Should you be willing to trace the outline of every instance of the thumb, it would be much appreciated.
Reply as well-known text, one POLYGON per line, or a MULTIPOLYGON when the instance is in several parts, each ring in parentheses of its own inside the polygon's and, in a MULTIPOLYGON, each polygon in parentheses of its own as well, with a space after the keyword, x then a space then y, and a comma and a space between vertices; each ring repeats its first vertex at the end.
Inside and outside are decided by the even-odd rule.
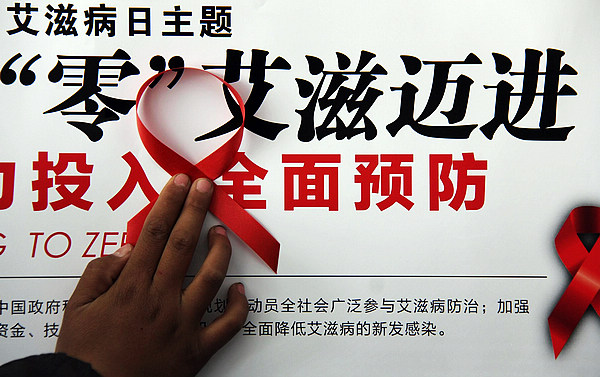
POLYGON ((203 349, 207 351, 209 355, 213 354, 227 343, 243 326, 246 320, 249 311, 248 302, 245 293, 245 289, 242 283, 237 283, 230 286, 228 293, 228 303, 223 314, 214 320, 210 325, 203 329, 201 336, 200 343, 203 349))
POLYGON ((105 256, 93 260, 88 264, 79 281, 69 301, 74 307, 81 306, 93 301, 107 291, 114 283, 123 269, 133 248, 132 244, 126 244, 110 255, 105 256))

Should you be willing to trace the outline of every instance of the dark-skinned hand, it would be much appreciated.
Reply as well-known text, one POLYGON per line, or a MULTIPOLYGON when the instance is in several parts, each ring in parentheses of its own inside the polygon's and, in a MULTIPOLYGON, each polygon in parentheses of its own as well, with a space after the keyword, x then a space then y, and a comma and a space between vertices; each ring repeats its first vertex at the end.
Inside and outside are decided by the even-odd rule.
POLYGON ((208 179, 200 179, 192 183, 185 174, 178 174, 167 183, 147 218, 136 246, 126 245, 113 254, 91 261, 84 272, 66 308, 56 350, 91 364, 93 368, 105 377, 122 376, 176 376, 180 377, 193 376, 202 368, 213 354, 222 347, 239 331, 246 319, 248 307, 243 285, 239 283, 233 284, 228 290, 228 304, 225 312, 208 326, 201 327, 201 319, 225 278, 231 254, 231 248, 225 229, 219 225, 208 231, 208 254, 202 266, 190 284, 183 290, 184 279, 196 247, 205 216, 210 204, 213 186, 208 179))

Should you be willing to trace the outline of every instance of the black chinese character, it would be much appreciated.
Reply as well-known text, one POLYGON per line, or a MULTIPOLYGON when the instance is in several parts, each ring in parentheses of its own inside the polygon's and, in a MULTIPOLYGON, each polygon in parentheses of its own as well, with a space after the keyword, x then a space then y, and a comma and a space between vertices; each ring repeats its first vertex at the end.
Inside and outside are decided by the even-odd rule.
POLYGON ((401 58, 409 75, 414 75, 420 72, 422 65, 433 65, 433 76, 431 90, 426 104, 421 114, 415 119, 414 111, 416 94, 419 90, 416 86, 408 82, 404 83, 401 87, 391 87, 392 91, 402 90, 399 117, 386 127, 389 133, 394 137, 400 129, 407 125, 420 134, 428 137, 454 139, 467 139, 477 124, 454 125, 464 119, 466 112, 470 88, 473 83, 472 79, 462 74, 455 80, 449 80, 449 69, 454 65, 482 64, 481 60, 475 55, 471 53, 462 61, 426 61, 422 62, 416 57, 404 55, 401 58), (441 103, 449 83, 456 84, 453 106, 449 111, 441 111, 451 125, 426 125, 421 122, 427 119, 437 110, 441 103))
POLYGON ((172 20, 165 20, 165 26, 173 26, 173 31, 163 31, 162 34, 164 36, 193 36, 194 33, 191 31, 182 31, 182 26, 188 26, 192 23, 188 20, 184 20, 183 18, 192 16, 192 11, 182 11, 180 5, 174 6, 174 11, 164 11, 163 14, 166 17, 172 17, 172 20))
POLYGON ((77 36, 78 34, 74 24, 77 19, 74 15, 76 14, 77 10, 73 8, 73 4, 68 4, 66 8, 61 2, 56 9, 50 5, 47 6, 48 12, 44 16, 50 20, 45 34, 50 35, 52 32, 53 27, 54 29, 54 35, 70 35, 77 36), (52 14, 54 12, 54 20, 52 14))
POLYGON ((318 141, 334 132, 337 140, 349 139, 363 132, 366 140, 371 140, 375 138, 377 130, 374 124, 366 114, 383 91, 368 86, 375 80, 377 75, 387 75, 387 71, 382 66, 377 64, 369 70, 364 70, 367 65, 376 55, 367 51, 361 51, 359 61, 355 70, 348 70, 352 61, 346 56, 338 51, 337 55, 338 71, 326 71, 322 60, 313 56, 306 56, 309 67, 309 72, 313 75, 322 75, 316 90, 313 84, 306 80, 297 78, 296 80, 301 98, 311 98, 304 109, 295 111, 301 116, 301 122, 298 134, 299 141, 312 141, 316 134, 318 141), (317 104, 319 105, 319 110, 329 109, 322 124, 315 128, 315 115, 317 104), (357 110, 351 121, 347 124, 342 120, 339 114, 344 105, 349 113, 357 110), (355 89, 341 85, 354 75, 358 75, 358 80, 355 89), (325 82, 325 79, 331 77, 328 88, 322 93, 325 82), (356 127, 361 120, 365 123, 363 128, 356 127), (335 120, 335 127, 330 126, 335 120))
POLYGON ((101 33, 106 30, 109 37, 115 36, 115 30, 116 8, 112 7, 107 8, 103 3, 98 7, 91 7, 84 12, 86 19, 83 24, 88 26, 86 35, 90 36, 93 30, 96 37, 101 33))
POLYGON ((151 36, 151 21, 150 17, 151 15, 150 8, 145 8, 129 8, 129 37, 138 34, 142 34, 147 36, 151 36), (141 28, 136 28, 136 25, 141 25, 141 28), (138 17, 138 14, 141 14, 141 17, 138 17))
MULTIPOLYGON (((270 83, 265 81, 266 70, 288 70, 292 68, 284 58, 278 57, 268 66, 266 62, 268 51, 253 49, 250 66, 243 66, 241 62, 243 52, 238 50, 227 49, 226 66, 220 66, 206 65, 202 67, 207 70, 220 69, 225 69, 224 80, 229 83, 239 82, 241 70, 250 70, 249 82, 253 84, 251 91, 245 103, 246 117, 245 128, 262 137, 273 141, 283 129, 288 128, 289 124, 277 123, 259 118, 255 115, 268 93, 274 86, 270 83)), ((214 130, 196 138, 196 142, 225 134, 239 128, 242 119, 241 112, 235 100, 224 85, 223 89, 228 106, 233 115, 232 119, 214 130)))
POLYGON ((201 28, 200 36, 202 37, 206 36, 213 37, 231 37, 231 6, 202 6, 202 19, 200 20, 201 28))
POLYGON ((23 31, 34 36, 39 32, 28 27, 32 18, 31 14, 38 11, 38 8, 32 7, 30 3, 26 3, 23 8, 20 3, 15 3, 13 7, 7 7, 7 11, 14 13, 13 17, 17 26, 15 29, 9 30, 6 32, 10 35, 23 31), (23 11, 25 15, 25 20, 22 22, 19 16, 23 11))
POLYGON ((497 129, 503 125, 512 136, 522 140, 529 140, 564 141, 574 126, 562 127, 553 127, 556 123, 557 100, 559 96, 573 96, 577 94, 575 90, 568 85, 563 85, 559 90, 559 76, 564 75, 577 75, 576 71, 570 66, 566 64, 561 66, 561 59, 564 54, 563 50, 547 49, 546 71, 541 73, 539 68, 542 51, 526 49, 525 54, 525 67, 523 72, 511 72, 512 62, 505 56, 497 53, 493 54, 496 66, 496 72, 502 74, 508 73, 512 76, 523 76, 522 93, 513 93, 514 86, 503 80, 495 86, 483 86, 487 89, 496 88, 496 100, 494 118, 480 129, 488 139, 492 139, 497 129), (514 126, 530 111, 536 96, 542 96, 541 114, 539 121, 539 128, 527 128, 514 126), (509 120, 510 99, 515 96, 520 98, 519 106, 513 120, 509 120), (538 80, 539 76, 545 76, 543 93, 537 92, 538 80))
POLYGON ((96 116, 91 123, 79 121, 72 121, 66 122, 84 132, 91 141, 97 141, 102 137, 103 132, 98 125, 102 123, 121 119, 117 113, 126 115, 135 104, 135 101, 110 97, 101 93, 103 87, 116 87, 120 81, 129 76, 139 74, 139 70, 129 61, 130 57, 125 51, 119 49, 111 56, 70 56, 58 55, 59 60, 48 76, 50 81, 56 83, 65 77, 65 81, 74 79, 78 82, 64 82, 62 86, 76 86, 80 87, 73 95, 54 107, 44 112, 46 114, 60 111, 64 115, 96 116), (119 66, 101 66, 100 63, 104 60, 126 61, 119 66), (64 111, 81 103, 85 104, 83 111, 64 111), (74 60, 83 60, 83 64, 63 65, 62 60, 70 62, 74 60), (106 106, 100 110, 97 102, 90 97, 94 96, 106 106), (77 71, 84 71, 79 74, 64 74, 64 70, 77 71))

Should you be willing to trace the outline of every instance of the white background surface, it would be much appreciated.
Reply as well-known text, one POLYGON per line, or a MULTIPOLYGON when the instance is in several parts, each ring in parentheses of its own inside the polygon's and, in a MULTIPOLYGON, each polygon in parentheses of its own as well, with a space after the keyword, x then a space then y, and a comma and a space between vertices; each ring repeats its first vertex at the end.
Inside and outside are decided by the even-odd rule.
MULTIPOLYGON (((116 122, 103 123, 104 138, 93 144, 58 113, 42 114, 72 94, 74 89, 50 83, 45 76, 56 63, 56 55, 111 55, 118 47, 129 53, 142 74, 127 79, 105 94, 132 100, 140 84, 153 73, 147 65, 153 55, 182 56, 188 66, 224 64, 226 48, 244 50, 243 64, 249 64, 252 49, 269 50, 268 63, 280 55, 292 65, 291 71, 267 71, 266 81, 274 84, 257 116, 291 125, 273 143, 247 131, 241 148, 253 162, 269 171, 261 187, 269 208, 250 211, 281 242, 280 275, 542 275, 547 279, 331 278, 248 277, 228 279, 227 283, 243 280, 249 298, 333 299, 362 298, 473 298, 487 307, 486 314, 399 316, 384 313, 357 315, 351 313, 251 315, 250 321, 389 321, 430 320, 446 331, 444 337, 264 337, 240 335, 210 362, 203 375, 405 375, 570 376, 593 375, 598 366, 600 321, 591 311, 585 315, 557 361, 553 357, 546 319, 571 278, 554 251, 553 239, 572 207, 598 204, 599 89, 597 1, 422 2, 282 1, 232 1, 232 38, 162 37, 162 11, 177 5, 194 12, 193 20, 200 19, 201 5, 190 1, 156 4, 113 2, 118 11, 116 38, 84 36, 83 9, 99 4, 77 1, 79 37, 45 36, 45 3, 34 3, 40 10, 32 22, 39 36, 0 33, 2 65, 19 51, 24 57, 14 64, 15 69, 39 52, 43 56, 34 66, 38 78, 32 86, 0 85, 1 108, 3 115, 0 160, 18 162, 14 204, 0 213, 0 226, 8 249, 0 257, 0 276, 79 275, 89 259, 81 258, 91 231, 124 231, 126 221, 148 202, 139 189, 114 213, 105 203, 123 184, 130 170, 120 156, 130 150, 137 157, 157 191, 168 177, 146 153, 137 136, 133 111, 116 122), (576 125, 566 142, 531 142, 515 139, 502 126, 490 141, 476 128, 467 140, 431 139, 405 128, 392 138, 384 127, 398 116, 400 93, 388 90, 409 81, 419 88, 415 113, 419 114, 428 97, 433 69, 426 65, 417 76, 407 76, 399 55, 412 55, 424 60, 462 60, 472 51, 483 64, 450 69, 451 78, 463 73, 474 80, 464 123, 483 124, 493 117, 495 90, 482 88, 504 79, 520 90, 520 80, 495 73, 492 51, 511 58, 514 71, 522 71, 526 47, 544 51, 540 68, 544 70, 547 47, 566 51, 562 61, 579 71, 577 76, 561 76, 561 83, 575 88, 578 96, 558 98, 557 125, 576 125), (370 84, 384 93, 367 114, 379 128, 377 138, 366 142, 361 135, 339 142, 332 136, 302 144, 295 136, 301 119, 293 110, 305 108, 307 101, 299 96, 294 78, 304 78, 316 84, 321 76, 310 76, 304 55, 320 56, 328 69, 337 69, 335 52, 347 54, 355 68, 361 49, 378 54, 374 61, 384 66, 389 73, 370 84), (34 213, 30 204, 37 198, 30 185, 37 176, 30 166, 39 151, 47 151, 53 161, 59 152, 85 152, 93 165, 92 186, 84 197, 94 203, 89 213, 73 207, 34 213), (485 207, 478 211, 454 211, 442 202, 440 212, 429 212, 428 160, 431 153, 453 153, 456 159, 462 152, 475 152, 475 158, 488 160, 485 207), (281 154, 340 153, 340 211, 313 208, 283 209, 283 169, 281 154), (354 154, 413 153, 413 210, 396 205, 381 213, 374 204, 379 198, 374 194, 369 211, 355 211, 354 202, 360 199, 354 154), (73 236, 73 251, 61 259, 31 258, 32 232, 64 231, 73 236), (152 37, 127 37, 127 9, 130 5, 152 7, 152 37), (530 315, 497 315, 497 300, 528 298, 530 315)), ((67 299, 77 280, 0 279, 0 300, 67 299)), ((53 349, 53 341, 38 336, 26 340, 0 338, 0 362, 53 349)), ((271 275, 269 268, 236 238, 230 275, 271 275)), ((450 109, 455 87, 449 84, 443 104, 427 122, 447 123, 439 111, 450 109)), ((541 102, 539 97, 521 126, 538 124, 541 102)), ((52 317, 28 317, 23 322, 42 335, 44 322, 52 317)), ((12 14, 0 8, 2 31, 13 28, 12 14)), ((250 89, 246 70, 235 87, 246 97, 250 89)), ((179 114, 182 119, 198 117, 193 108, 179 114)), ((0 323, 19 320, 2 314, 0 323)), ((194 155, 194 145, 179 146, 194 155)))

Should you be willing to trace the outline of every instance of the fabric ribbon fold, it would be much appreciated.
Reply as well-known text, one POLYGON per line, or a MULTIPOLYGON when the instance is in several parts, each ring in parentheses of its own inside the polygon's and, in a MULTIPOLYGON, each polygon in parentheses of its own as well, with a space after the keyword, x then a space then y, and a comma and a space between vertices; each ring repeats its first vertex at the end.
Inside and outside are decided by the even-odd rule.
POLYGON ((600 317, 600 252, 600 242, 596 242, 589 252, 579 238, 578 233, 600 233, 600 207, 585 206, 573 209, 555 238, 555 245, 558 254, 563 263, 573 277, 548 319, 549 326, 555 357, 556 359, 587 309, 591 305, 600 317))
MULTIPOLYGON (((157 163, 168 173, 172 176, 178 173, 185 173, 193 180, 204 177, 213 180, 219 177, 233 167, 235 156, 241 143, 244 128, 245 110, 242 98, 234 88, 220 77, 200 69, 187 67, 183 70, 190 70, 202 74, 206 74, 220 81, 233 95, 239 105, 242 116, 242 121, 240 126, 231 138, 205 158, 194 165, 175 152, 156 138, 145 126, 139 115, 140 100, 148 87, 155 79, 169 71, 159 73, 148 79, 139 89, 136 99, 136 114, 137 128, 142 142, 148 152, 157 163)), ((276 274, 277 272, 280 244, 265 228, 223 190, 218 185, 214 185, 213 196, 209 210, 229 228, 257 254, 276 274)), ((133 244, 137 241, 146 218, 156 200, 152 201, 127 223, 127 242, 133 244)))

